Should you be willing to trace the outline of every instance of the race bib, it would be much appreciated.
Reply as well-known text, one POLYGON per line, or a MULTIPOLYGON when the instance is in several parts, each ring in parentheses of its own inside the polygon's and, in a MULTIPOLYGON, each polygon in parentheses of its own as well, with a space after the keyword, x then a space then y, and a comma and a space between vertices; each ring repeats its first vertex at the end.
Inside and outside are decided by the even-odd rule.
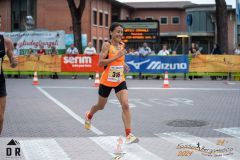
POLYGON ((123 66, 111 66, 109 71, 108 78, 107 80, 111 82, 120 82, 122 80, 123 70, 123 66))

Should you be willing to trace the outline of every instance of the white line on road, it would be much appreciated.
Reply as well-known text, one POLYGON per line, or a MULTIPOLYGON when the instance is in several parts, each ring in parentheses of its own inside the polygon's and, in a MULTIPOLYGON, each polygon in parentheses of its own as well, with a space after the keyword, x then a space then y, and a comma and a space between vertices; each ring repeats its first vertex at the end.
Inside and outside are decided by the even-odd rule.
MULTIPOLYGON (((51 100, 66 112, 72 117, 84 125, 84 121, 85 123, 84 119, 83 119, 72 111, 72 110, 68 108, 70 107, 68 107, 53 97, 48 93, 40 87, 36 87, 39 91, 43 93, 45 96, 51 100)), ((96 128, 97 127, 91 126, 91 131, 98 135, 104 135, 104 133, 96 128)))
POLYGON ((24 156, 26 160, 70 160, 70 159, 67 154, 58 144, 54 139, 39 139, 35 140, 21 140, 20 142, 21 148, 23 151, 24 156))
MULTIPOLYGON (((129 90, 191 90, 208 91, 240 91, 240 89, 234 88, 163 88, 157 87, 159 88, 155 87, 128 87, 129 90)), ((96 90, 99 88, 93 87, 70 87, 54 86, 42 86, 41 88, 58 89, 96 89, 96 90)))
POLYGON ((229 135, 237 138, 240 139, 240 127, 236 127, 232 128, 227 128, 215 129, 216 131, 229 135))
MULTIPOLYGON (((136 143, 132 143, 134 144, 123 144, 122 148, 123 152, 127 153, 120 159, 122 160, 163 160, 163 159, 145 149, 136 143)), ((106 137, 91 137, 90 139, 100 146, 103 149, 109 154, 114 157, 115 150, 117 145, 117 141, 118 137, 113 136, 110 136, 106 137)))

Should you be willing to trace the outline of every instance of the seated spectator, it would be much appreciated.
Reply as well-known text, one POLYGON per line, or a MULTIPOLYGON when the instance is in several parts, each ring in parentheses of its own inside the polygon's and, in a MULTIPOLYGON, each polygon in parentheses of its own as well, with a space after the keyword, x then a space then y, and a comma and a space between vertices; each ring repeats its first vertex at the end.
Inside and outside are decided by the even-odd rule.
POLYGON ((84 53, 84 54, 91 55, 97 54, 96 53, 96 49, 93 47, 92 42, 89 42, 87 47, 85 48, 84 53))
MULTIPOLYGON (((58 54, 58 52, 56 48, 56 46, 51 46, 51 49, 49 53, 50 55, 54 56, 58 54)), ((52 75, 48 76, 53 79, 58 79, 58 75, 57 72, 53 72, 55 73, 52 73, 52 75)), ((54 59, 52 60, 56 61, 56 60, 53 56, 54 59)))
MULTIPOLYGON (((145 57, 151 54, 151 50, 148 46, 146 42, 144 42, 143 45, 144 46, 139 49, 139 56, 144 57, 145 57)), ((144 79, 144 75, 143 77, 141 72, 139 72, 139 77, 140 79, 144 79)), ((146 79, 148 79, 148 76, 145 76, 146 79)))
MULTIPOLYGON (((70 55, 74 55, 79 54, 79 52, 77 48, 76 48, 74 44, 70 44, 72 45, 67 49, 66 54, 70 55)), ((76 79, 77 78, 77 74, 75 73, 76 74, 72 75, 72 79, 76 79)))
POLYGON ((238 46, 234 51, 235 56, 236 55, 240 55, 240 46, 238 46))
POLYGON ((144 46, 139 49, 139 55, 144 57, 150 55, 151 54, 151 50, 148 46, 146 42, 144 42, 143 45, 144 46))
POLYGON ((213 54, 222 54, 222 50, 221 52, 220 48, 218 44, 214 44, 214 47, 211 53, 211 54, 215 55, 213 54))
POLYGON ((33 49, 31 48, 29 48, 27 54, 25 55, 29 56, 34 54, 33 51, 33 49))
POLYGON ((176 56, 177 54, 177 53, 174 49, 172 52, 172 56, 176 56))
POLYGON ((162 51, 161 49, 158 53, 158 55, 163 56, 169 55, 169 51, 167 49, 167 45, 163 45, 162 51))
POLYGON ((74 44, 73 44, 67 49, 66 53, 69 54, 79 54, 79 52, 77 48, 76 48, 74 44))
MULTIPOLYGON (((96 49, 93 47, 92 42, 89 42, 87 47, 85 48, 84 53, 85 54, 91 56, 95 54, 96 54, 96 49)), ((89 80, 94 79, 94 75, 90 74, 89 76, 89 80)))
POLYGON ((58 53, 57 48, 56 50, 56 46, 51 46, 51 49, 49 53, 51 55, 57 55, 58 53))
POLYGON ((17 47, 17 43, 14 43, 13 55, 14 57, 18 57, 20 54, 19 49, 17 47))
POLYGON ((41 45, 39 50, 37 52, 38 55, 45 55, 46 53, 46 52, 43 45, 41 45))

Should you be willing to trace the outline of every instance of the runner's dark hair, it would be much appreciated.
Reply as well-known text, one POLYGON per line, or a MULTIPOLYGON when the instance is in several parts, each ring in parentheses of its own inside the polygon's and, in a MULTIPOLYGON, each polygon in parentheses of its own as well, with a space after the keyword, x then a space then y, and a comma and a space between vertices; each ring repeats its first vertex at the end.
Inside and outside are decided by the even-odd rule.
POLYGON ((111 40, 111 37, 110 32, 112 32, 115 28, 121 26, 119 27, 124 28, 121 24, 117 22, 113 22, 110 27, 109 30, 109 36, 111 40))

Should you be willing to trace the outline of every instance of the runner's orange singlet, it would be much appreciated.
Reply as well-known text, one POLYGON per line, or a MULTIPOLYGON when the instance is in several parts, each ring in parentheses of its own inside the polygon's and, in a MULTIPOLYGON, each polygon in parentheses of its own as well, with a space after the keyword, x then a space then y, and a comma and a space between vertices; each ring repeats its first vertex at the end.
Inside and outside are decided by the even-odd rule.
MULTIPOLYGON (((106 86, 113 87, 114 87, 118 86, 121 82, 125 81, 124 70, 124 65, 125 57, 123 54, 123 56, 108 64, 106 69, 104 71, 102 75, 100 80, 100 84, 102 84, 106 86)), ((121 49, 123 49, 123 45, 121 43, 121 46, 118 50, 115 46, 111 45, 110 46, 108 54, 108 58, 111 58, 117 55, 117 54, 120 50, 121 49)))

